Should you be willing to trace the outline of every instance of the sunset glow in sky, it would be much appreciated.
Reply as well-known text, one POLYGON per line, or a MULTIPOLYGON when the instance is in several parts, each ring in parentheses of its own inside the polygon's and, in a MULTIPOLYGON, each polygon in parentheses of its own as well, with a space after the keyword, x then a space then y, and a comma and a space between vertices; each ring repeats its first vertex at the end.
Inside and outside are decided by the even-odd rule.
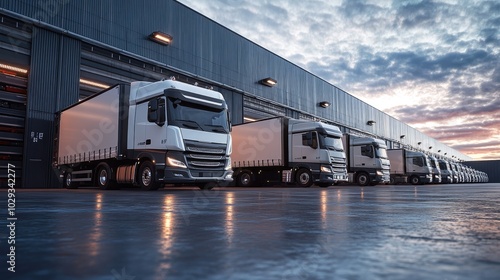
POLYGON ((476 159, 500 159, 500 2, 496 0, 488 1, 465 1, 453 0, 431 1, 414 1, 298 0, 178 0, 187 6, 340 88, 432 137, 476 159))

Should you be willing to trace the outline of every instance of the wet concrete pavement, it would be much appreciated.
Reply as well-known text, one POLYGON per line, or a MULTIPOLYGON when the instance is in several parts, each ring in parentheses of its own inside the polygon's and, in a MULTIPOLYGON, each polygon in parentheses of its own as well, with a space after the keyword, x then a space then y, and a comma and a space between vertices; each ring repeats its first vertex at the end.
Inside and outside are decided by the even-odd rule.
MULTIPOLYGON (((500 184, 466 184, 462 185, 391 186, 364 187, 352 186, 337 186, 326 189, 316 188, 217 188, 211 191, 202 191, 191 188, 164 189, 154 192, 132 190, 102 191, 94 189, 64 190, 16 190, 16 273, 7 271, 8 238, 7 214, 0 218, 1 266, 0 279, 285 279, 500 279, 500 184)), ((8 193, 1 192, 5 199, 8 193)))

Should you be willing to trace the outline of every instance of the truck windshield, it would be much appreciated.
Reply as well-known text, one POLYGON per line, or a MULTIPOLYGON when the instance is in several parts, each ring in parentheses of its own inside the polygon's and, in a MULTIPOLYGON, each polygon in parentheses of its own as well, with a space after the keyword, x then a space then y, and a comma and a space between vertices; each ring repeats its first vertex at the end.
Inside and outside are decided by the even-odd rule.
POLYGON ((213 132, 229 133, 229 127, 227 113, 227 109, 218 109, 177 99, 173 100, 169 97, 168 102, 168 118, 169 124, 178 126, 181 128, 187 128, 213 132))
POLYGON ((376 148, 376 154, 377 158, 381 158, 386 159, 388 158, 387 151, 385 148, 381 148, 380 147, 376 148))
POLYGON ((340 137, 332 136, 334 135, 319 134, 320 146, 327 149, 338 151, 344 151, 342 141, 340 137))

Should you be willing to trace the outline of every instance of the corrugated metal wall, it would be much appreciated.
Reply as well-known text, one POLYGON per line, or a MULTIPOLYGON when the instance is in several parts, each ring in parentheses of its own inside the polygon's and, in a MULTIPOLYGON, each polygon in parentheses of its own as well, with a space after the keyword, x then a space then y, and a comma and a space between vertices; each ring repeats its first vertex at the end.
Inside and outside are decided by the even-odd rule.
POLYGON ((479 170, 487 173, 489 178, 489 183, 500 183, 500 160, 490 160, 486 161, 468 161, 463 163, 464 165, 469 166, 477 170, 479 170))
POLYGON ((58 110, 78 101, 78 84, 80 64, 80 43, 74 39, 66 38, 62 35, 39 28, 34 28, 32 40, 31 61, 30 73, 28 80, 27 119, 25 129, 25 136, 23 186, 31 188, 39 188, 54 185, 57 179, 54 172, 51 172, 54 132, 54 116, 58 110))
MULTIPOLYGON (((430 138, 328 83, 320 78, 304 70, 255 44, 173 0, 153 0, 149 1, 117 0, 55 1, 49 8, 39 1, 18 0, 1 2, 2 7, 26 16, 36 18, 64 29, 125 51, 133 53, 242 90, 250 94, 292 107, 297 110, 336 122, 345 126, 377 135, 386 139, 426 151, 446 153, 448 157, 453 155, 459 158, 467 159, 468 157, 430 138), (173 43, 167 47, 146 39, 152 31, 160 31, 173 35, 173 43), (259 85, 258 80, 271 76, 278 81, 278 85, 272 88, 259 85), (328 101, 333 105, 325 109, 317 106, 320 101, 328 101), (377 123, 371 127, 366 124, 369 119, 377 123)), ((296 116, 297 112, 290 111, 291 116, 296 116)))

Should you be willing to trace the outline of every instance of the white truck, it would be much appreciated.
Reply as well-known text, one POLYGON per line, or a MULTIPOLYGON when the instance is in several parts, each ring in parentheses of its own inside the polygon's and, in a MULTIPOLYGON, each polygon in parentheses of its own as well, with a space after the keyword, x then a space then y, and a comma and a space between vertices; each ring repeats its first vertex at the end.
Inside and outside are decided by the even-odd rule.
POLYGON ((343 138, 343 144, 346 148, 347 160, 347 169, 349 178, 349 182, 354 182, 362 186, 372 185, 373 186, 380 183, 390 183, 390 162, 387 155, 387 146, 383 140, 370 137, 359 137, 348 134, 344 134, 343 138))
POLYGON ((226 103, 221 93, 174 80, 165 80, 156 82, 133 82, 129 84, 119 84, 85 99, 61 111, 58 115, 54 161, 54 165, 62 174, 64 188, 74 188, 83 183, 95 185, 102 189, 114 188, 119 184, 126 184, 138 186, 146 190, 154 190, 166 184, 187 184, 209 189, 218 184, 232 181, 232 174, 230 156, 232 148, 228 112, 226 103))
POLYGON ((429 183, 432 183, 433 179, 432 168, 427 156, 421 152, 410 151, 403 149, 388 149, 387 152, 391 165, 390 172, 391 176, 390 180, 391 184, 400 183, 405 183, 409 181, 413 185, 429 183))
POLYGON ((346 162, 345 154, 341 139, 342 134, 338 127, 320 122, 292 119, 284 117, 277 117, 233 126, 232 134, 234 146, 232 157, 232 164, 236 186, 251 186, 272 183, 295 183, 302 187, 309 187, 313 184, 324 187, 347 181, 346 162))

